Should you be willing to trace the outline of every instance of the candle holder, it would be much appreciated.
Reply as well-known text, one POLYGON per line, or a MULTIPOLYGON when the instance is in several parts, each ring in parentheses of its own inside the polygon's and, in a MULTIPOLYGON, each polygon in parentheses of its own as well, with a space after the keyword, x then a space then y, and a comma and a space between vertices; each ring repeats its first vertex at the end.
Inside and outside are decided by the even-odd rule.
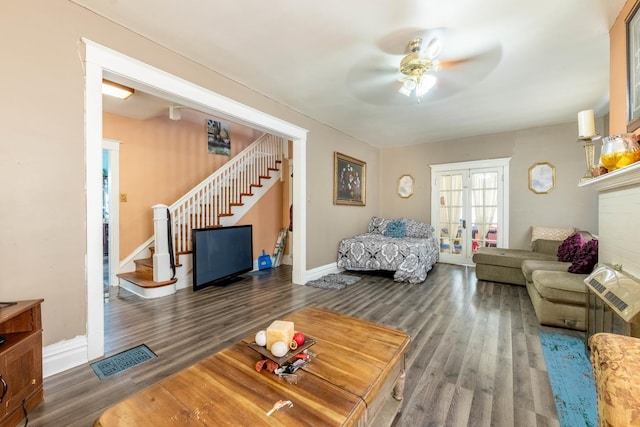
POLYGON ((578 141, 584 142, 586 166, 586 171, 584 176, 579 180, 582 182, 589 180, 593 178, 593 170, 595 159, 595 144, 592 142, 601 138, 601 136, 596 134, 592 136, 586 137, 581 137, 578 141))

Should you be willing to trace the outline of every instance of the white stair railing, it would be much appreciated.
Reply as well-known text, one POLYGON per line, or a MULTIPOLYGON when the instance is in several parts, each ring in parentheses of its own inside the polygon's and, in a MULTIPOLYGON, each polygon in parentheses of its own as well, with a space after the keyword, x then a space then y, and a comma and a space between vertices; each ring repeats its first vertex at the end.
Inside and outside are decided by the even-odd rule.
POLYGON ((232 216, 232 207, 242 205, 242 198, 253 194, 252 189, 261 185, 261 180, 268 179, 270 171, 278 170, 283 156, 284 139, 273 135, 265 134, 224 165, 169 207, 172 220, 172 227, 174 250, 176 254, 188 252, 192 249, 191 243, 192 229, 220 226, 220 217, 232 216))

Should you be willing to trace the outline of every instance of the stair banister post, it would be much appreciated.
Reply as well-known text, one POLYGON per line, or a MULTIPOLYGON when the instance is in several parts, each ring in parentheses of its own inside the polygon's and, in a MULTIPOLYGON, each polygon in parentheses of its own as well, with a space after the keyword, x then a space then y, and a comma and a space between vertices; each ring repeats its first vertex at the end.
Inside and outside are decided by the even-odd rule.
POLYGON ((167 212, 168 206, 163 204, 153 205, 154 217, 154 229, 155 251, 153 257, 153 280, 156 282, 164 282, 172 279, 172 275, 168 242, 169 238, 167 228, 167 212))

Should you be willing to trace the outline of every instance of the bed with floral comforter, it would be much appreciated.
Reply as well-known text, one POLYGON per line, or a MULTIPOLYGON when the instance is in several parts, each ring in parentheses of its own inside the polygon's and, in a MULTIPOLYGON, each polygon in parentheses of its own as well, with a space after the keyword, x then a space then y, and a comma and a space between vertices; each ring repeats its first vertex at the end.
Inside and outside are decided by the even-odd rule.
POLYGON ((426 280, 427 273, 438 260, 439 252, 439 239, 431 225, 411 219, 387 219, 372 217, 368 228, 369 232, 344 239, 339 244, 337 258, 337 267, 348 270, 358 270, 375 271, 379 270, 394 271, 394 280, 401 282, 420 283, 426 280))

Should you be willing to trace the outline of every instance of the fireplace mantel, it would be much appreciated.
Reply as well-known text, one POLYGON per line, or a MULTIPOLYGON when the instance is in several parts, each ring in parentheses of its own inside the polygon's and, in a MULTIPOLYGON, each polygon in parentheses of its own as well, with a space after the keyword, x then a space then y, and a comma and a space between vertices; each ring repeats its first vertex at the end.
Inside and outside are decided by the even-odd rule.
POLYGON ((640 185, 640 162, 636 162, 636 163, 603 175, 579 183, 578 187, 591 187, 600 192, 629 186, 640 185))

